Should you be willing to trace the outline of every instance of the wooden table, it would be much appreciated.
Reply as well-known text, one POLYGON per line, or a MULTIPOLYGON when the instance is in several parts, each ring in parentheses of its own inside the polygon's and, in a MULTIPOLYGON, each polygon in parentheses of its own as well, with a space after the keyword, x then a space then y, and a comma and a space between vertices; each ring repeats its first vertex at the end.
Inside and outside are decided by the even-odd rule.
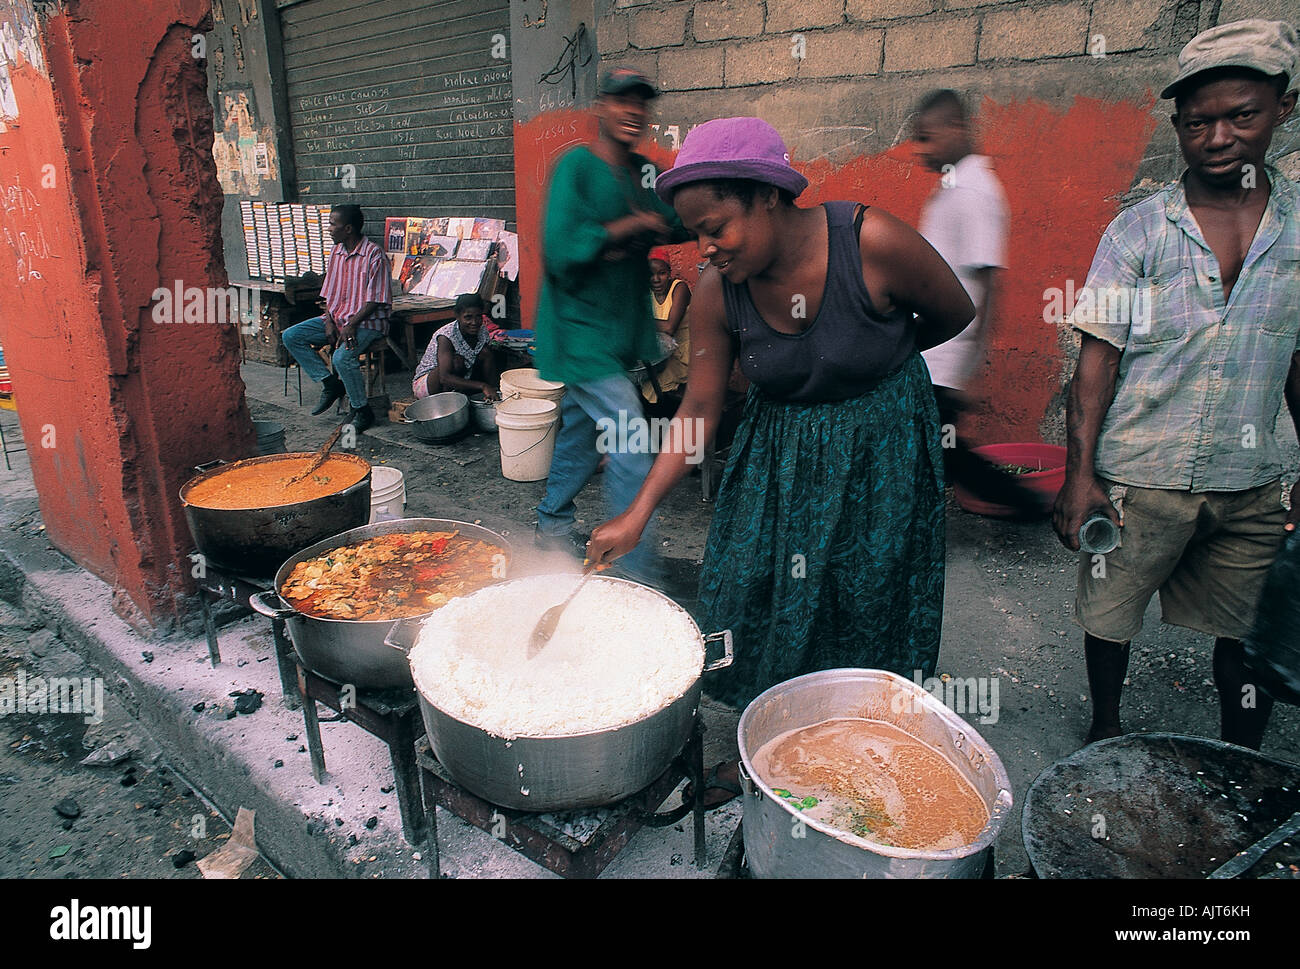
POLYGON ((417 324, 428 323, 442 324, 455 319, 455 299, 408 294, 394 297, 390 317, 390 327, 387 343, 402 362, 405 368, 413 372, 419 361, 419 355, 416 350, 414 329, 417 324), (393 339, 395 326, 401 326, 403 333, 404 352, 393 339))

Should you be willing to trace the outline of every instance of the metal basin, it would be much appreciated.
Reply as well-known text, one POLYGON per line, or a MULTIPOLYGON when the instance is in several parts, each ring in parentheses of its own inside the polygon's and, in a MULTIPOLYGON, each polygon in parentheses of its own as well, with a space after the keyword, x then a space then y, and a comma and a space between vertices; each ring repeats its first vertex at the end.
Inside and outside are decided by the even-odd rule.
POLYGON ((404 422, 410 425, 417 438, 426 443, 442 443, 454 438, 466 429, 470 420, 469 401, 466 395, 458 392, 443 392, 418 400, 407 407, 404 413, 404 422))
POLYGON ((763 878, 981 878, 996 838, 1013 807, 1009 781, 999 757, 970 725, 915 683, 886 670, 840 669, 807 674, 776 685, 751 701, 738 722, 745 853, 751 874, 763 878), (990 819, 974 843, 954 849, 929 851, 879 845, 804 816, 780 797, 753 771, 752 756, 769 741, 791 730, 844 716, 891 723, 945 756, 977 790, 989 811, 990 819), (800 820, 801 837, 791 836, 800 820))
MULTIPOLYGON (((1042 878, 1203 878, 1269 833, 1300 808, 1300 765, 1284 762, 1244 748, 1211 739, 1167 733, 1132 734, 1096 742, 1049 766, 1036 778, 1027 795, 1022 821, 1023 838, 1034 871, 1042 878)), ((1263 856, 1251 872, 1276 871, 1276 864, 1300 864, 1300 839, 1294 838, 1263 856)))
MULTIPOLYGON (((386 636, 394 620, 347 620, 316 617, 300 612, 278 594, 294 567, 299 563, 333 549, 383 535, 408 532, 458 530, 462 534, 500 547, 510 563, 511 547, 505 538, 490 530, 473 524, 451 520, 424 518, 412 518, 377 523, 343 532, 300 551, 281 565, 275 576, 273 590, 253 596, 249 602, 255 610, 266 616, 285 620, 288 633, 296 651, 305 666, 322 676, 339 683, 375 689, 413 686, 408 662, 404 652, 385 643, 386 636)), ((435 610, 430 611, 412 619, 423 618, 435 610)))
MULTIPOLYGON (((448 714, 430 702, 417 685, 417 694, 433 754, 455 781, 469 791, 497 805, 536 813, 614 803, 645 788, 665 771, 686 744, 697 713, 701 689, 699 677, 683 695, 645 718, 616 728, 568 735, 503 739, 448 714)), ((730 630, 703 636, 690 621, 707 657, 701 673, 728 666, 732 659, 730 630), (710 663, 707 659, 708 644, 717 640, 723 643, 723 656, 710 663)), ((404 619, 394 626, 390 645, 408 649, 414 645, 421 622, 404 619)), ((665 610, 685 611, 669 598, 628 580, 603 577, 592 581, 625 583, 660 597, 665 610)))
POLYGON ((367 473, 360 481, 333 494, 303 502, 261 508, 221 509, 192 505, 187 500, 188 493, 201 482, 241 467, 315 457, 315 452, 295 452, 247 459, 206 469, 183 485, 179 493, 184 512, 198 551, 215 565, 242 575, 263 578, 270 576, 285 559, 299 550, 343 529, 364 525, 370 517, 371 479, 369 463, 357 455, 333 454, 330 460, 347 460, 365 467, 367 473))

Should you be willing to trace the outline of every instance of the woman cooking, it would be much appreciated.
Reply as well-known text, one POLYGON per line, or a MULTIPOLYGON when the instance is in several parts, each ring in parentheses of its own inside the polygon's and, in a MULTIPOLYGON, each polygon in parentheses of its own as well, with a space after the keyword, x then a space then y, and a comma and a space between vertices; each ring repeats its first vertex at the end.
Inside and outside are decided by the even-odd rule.
MULTIPOLYGON (((787 149, 775 129, 755 117, 709 121, 690 132, 672 169, 657 178, 656 191, 698 236, 698 249, 711 263, 698 282, 689 312, 693 350, 690 379, 677 418, 696 421, 697 440, 710 438, 717 429, 733 359, 752 384, 717 498, 700 580, 701 625, 734 631, 735 663, 707 687, 712 696, 740 707, 778 681, 837 666, 883 668, 908 676, 933 674, 940 642, 944 578, 944 512, 937 410, 921 351, 954 337, 974 316, 974 307, 953 272, 916 231, 879 209, 839 201, 802 209, 792 203, 808 184, 790 165, 787 149)), ((594 530, 588 551, 592 562, 608 562, 632 549, 659 502, 690 469, 677 427, 629 509, 594 530)), ((715 768, 708 786, 738 793, 735 763, 715 768)))

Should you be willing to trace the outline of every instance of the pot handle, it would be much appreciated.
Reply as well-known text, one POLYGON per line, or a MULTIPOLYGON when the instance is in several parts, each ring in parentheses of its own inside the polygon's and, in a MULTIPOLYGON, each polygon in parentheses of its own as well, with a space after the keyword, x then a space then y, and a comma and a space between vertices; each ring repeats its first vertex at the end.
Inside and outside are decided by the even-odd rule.
POLYGON ((738 761, 738 772, 740 785, 745 795, 752 797, 757 797, 761 795, 761 791, 750 776, 746 769, 744 761, 738 761))
POLYGON ((415 644, 421 624, 419 618, 407 618, 396 620, 385 636, 384 645, 398 649, 407 655, 415 644))
POLYGON ((732 632, 729 629, 709 634, 704 637, 707 657, 707 647, 709 643, 721 640, 723 644, 724 654, 723 656, 711 662, 706 662, 702 672, 709 672, 728 667, 732 664, 734 658, 732 632))
POLYGON ((278 620, 289 618, 297 614, 297 610, 293 609, 272 589, 249 596, 249 606, 263 616, 278 620))
POLYGON ((217 459, 194 466, 194 470, 200 474, 204 473, 217 467, 229 463, 224 459, 217 459))

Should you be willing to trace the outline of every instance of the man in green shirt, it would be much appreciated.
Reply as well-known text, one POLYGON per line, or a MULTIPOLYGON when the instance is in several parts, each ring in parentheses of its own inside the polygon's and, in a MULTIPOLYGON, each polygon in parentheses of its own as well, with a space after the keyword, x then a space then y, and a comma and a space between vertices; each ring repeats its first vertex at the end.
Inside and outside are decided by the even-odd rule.
MULTIPOLYGON (((603 433, 642 418, 638 388, 626 374, 640 361, 654 358, 659 347, 650 304, 648 251, 654 244, 687 238, 675 213, 653 191, 656 168, 633 149, 646 132, 649 116, 648 101, 659 93, 645 76, 629 69, 616 68, 603 74, 594 108, 600 134, 595 144, 571 149, 557 163, 551 175, 543 229, 543 279, 538 309, 536 362, 543 378, 564 382, 567 388, 561 406, 561 422, 545 493, 538 507, 537 543, 582 552, 583 539, 574 534, 575 498, 596 470, 602 457, 599 441, 635 441, 634 436, 603 433)), ((609 448, 605 484, 608 515, 617 515, 628 507, 654 461, 649 446, 609 448)), ((634 578, 656 584, 662 575, 653 535, 647 532, 639 545, 618 564, 634 578)))

